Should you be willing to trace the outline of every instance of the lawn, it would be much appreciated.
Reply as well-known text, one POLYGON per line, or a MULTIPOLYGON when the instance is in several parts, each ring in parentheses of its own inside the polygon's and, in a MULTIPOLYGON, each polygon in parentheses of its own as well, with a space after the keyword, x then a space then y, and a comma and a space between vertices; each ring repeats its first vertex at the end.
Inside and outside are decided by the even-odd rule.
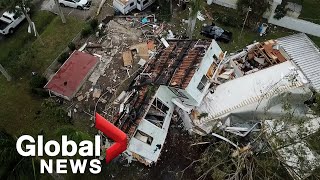
POLYGON ((319 11, 320 5, 320 0, 303 0, 301 4, 302 4, 302 11, 299 17, 299 18, 307 20, 315 23, 320 24, 320 9, 319 11))
MULTIPOLYGON (((5 66, 7 59, 8 54, 12 51, 16 51, 21 48, 22 49, 27 46, 35 40, 35 37, 27 33, 28 24, 26 20, 18 27, 18 28, 13 35, 7 37, 3 40, 0 41, 0 50, 1 48, 0 57, 0 63, 1 63, 5 66)), ((45 11, 38 11, 30 15, 32 19, 35 22, 37 30, 41 34, 47 25, 54 19, 55 15, 49 12, 45 11)))
POLYGON ((33 18, 38 26, 41 33, 41 37, 45 45, 41 45, 34 37, 30 37, 26 30, 27 26, 26 24, 20 27, 18 31, 13 35, 0 43, 1 52, 0 53, 1 61, 5 64, 9 64, 9 73, 19 74, 21 78, 18 78, 11 82, 7 82, 3 76, 0 76, 0 97, 1 101, 0 108, 0 128, 4 128, 10 133, 17 135, 24 133, 36 135, 38 133, 42 130, 48 134, 51 134, 56 128, 67 124, 64 120, 56 121, 59 119, 52 108, 45 108, 43 105, 44 99, 31 95, 28 82, 31 76, 31 71, 36 71, 41 74, 61 52, 78 33, 84 24, 85 23, 74 18, 67 18, 67 24, 62 24, 59 17, 47 12, 39 11, 33 15, 33 18), (11 49, 17 50, 24 49, 18 57, 24 57, 8 63, 5 61, 11 49), (37 18, 41 22, 48 22, 41 25, 37 24, 37 18), (11 68, 12 67, 20 67, 26 67, 25 69, 11 68), (18 70, 24 72, 13 72, 18 70))
POLYGON ((56 17, 52 22, 52 23, 48 25, 46 29, 41 36, 45 45, 44 46, 36 40, 33 44, 33 49, 35 49, 34 59, 33 66, 38 71, 43 72, 52 62, 67 46, 71 42, 73 38, 77 35, 84 25, 84 22, 79 21, 78 19, 72 18, 67 18, 67 24, 62 24, 60 18, 56 17))

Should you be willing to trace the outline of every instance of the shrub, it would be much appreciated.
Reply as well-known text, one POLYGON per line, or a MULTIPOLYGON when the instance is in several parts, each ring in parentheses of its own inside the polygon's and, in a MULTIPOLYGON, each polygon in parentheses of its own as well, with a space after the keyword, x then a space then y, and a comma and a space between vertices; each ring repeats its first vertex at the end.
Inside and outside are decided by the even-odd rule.
POLYGON ((91 26, 89 25, 87 25, 82 29, 81 34, 81 38, 82 38, 89 36, 92 32, 93 34, 93 30, 91 26))
POLYGON ((68 45, 68 48, 72 51, 76 50, 76 45, 72 42, 71 41, 68 45))
POLYGON ((90 21, 89 23, 91 27, 94 31, 97 27, 98 27, 99 23, 97 19, 95 18, 91 20, 90 21))
POLYGON ((29 84, 31 88, 43 88, 43 86, 47 83, 47 79, 44 77, 40 75, 35 75, 34 77, 33 75, 29 83, 29 84))
POLYGON ((62 64, 67 60, 69 56, 69 52, 65 52, 61 54, 57 60, 58 62, 62 64))
POLYGON ((48 91, 44 90, 46 89, 38 88, 32 88, 31 91, 31 93, 37 95, 41 97, 49 97, 49 95, 48 91))
POLYGON ((171 12, 170 1, 166 0, 159 0, 157 1, 159 8, 159 14, 158 16, 161 21, 167 21, 167 22, 171 20, 172 16, 171 12))

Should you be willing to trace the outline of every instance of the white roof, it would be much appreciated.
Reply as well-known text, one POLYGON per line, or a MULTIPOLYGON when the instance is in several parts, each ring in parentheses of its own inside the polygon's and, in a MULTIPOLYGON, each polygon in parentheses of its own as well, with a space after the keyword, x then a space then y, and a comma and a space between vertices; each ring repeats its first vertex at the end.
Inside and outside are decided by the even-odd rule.
POLYGON ((299 70, 297 70, 293 64, 289 61, 285 62, 281 63, 248 75, 234 79, 222 84, 217 87, 213 94, 208 93, 200 105, 200 106, 195 109, 200 113, 208 113, 208 116, 200 121, 195 123, 203 123, 214 119, 236 109, 258 101, 263 98, 269 97, 280 92, 284 92, 290 89, 292 89, 303 85, 303 83, 307 83, 307 81, 299 70), (296 77, 296 81, 292 82, 292 77, 296 77))
POLYGON ((312 86, 315 90, 319 92, 320 90, 320 53, 318 47, 309 39, 307 35, 300 33, 301 34, 296 34, 289 36, 277 39, 277 41, 285 50, 291 58, 291 59, 300 69, 305 76, 310 82, 312 86))

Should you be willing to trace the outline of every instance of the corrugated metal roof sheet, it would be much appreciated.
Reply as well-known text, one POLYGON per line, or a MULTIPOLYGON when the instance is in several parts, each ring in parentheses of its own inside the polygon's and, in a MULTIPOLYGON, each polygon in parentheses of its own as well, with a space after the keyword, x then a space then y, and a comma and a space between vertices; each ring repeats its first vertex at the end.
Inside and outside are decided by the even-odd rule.
POLYGON ((294 65, 289 61, 284 62, 259 71, 242 77, 231 80, 218 86, 215 90, 213 94, 209 93, 206 96, 199 107, 195 109, 200 113, 208 113, 208 117, 204 118, 200 120, 194 121, 197 124, 199 124, 207 122, 224 115, 234 110, 259 101, 263 99, 268 98, 276 94, 279 94, 298 87, 303 86, 304 77, 300 77, 299 72, 295 72, 294 65), (296 77, 296 82, 291 81, 291 77, 296 77))
POLYGON ((320 55, 319 48, 309 39, 307 35, 300 33, 301 34, 296 34, 289 36, 277 39, 277 41, 285 50, 289 55, 290 56, 292 61, 297 65, 316 91, 320 91, 320 55))

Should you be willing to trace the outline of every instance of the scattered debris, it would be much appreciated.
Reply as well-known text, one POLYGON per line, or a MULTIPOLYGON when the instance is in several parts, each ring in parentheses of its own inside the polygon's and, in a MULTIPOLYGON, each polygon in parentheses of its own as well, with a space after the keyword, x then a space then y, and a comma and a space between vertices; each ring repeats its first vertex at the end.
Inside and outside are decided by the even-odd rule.
POLYGON ((138 54, 140 58, 142 58, 146 60, 147 59, 149 59, 149 51, 153 51, 155 47, 154 48, 154 43, 153 41, 149 41, 147 42, 141 43, 134 45, 129 48, 131 51, 135 50, 138 54))
POLYGON ((78 96, 77 99, 78 101, 82 101, 84 98, 84 96, 82 95, 78 96))
POLYGON ((102 90, 97 88, 95 88, 93 92, 93 98, 99 98, 101 96, 102 90))
POLYGON ((124 67, 131 67, 133 62, 133 59, 131 51, 125 51, 124 53, 123 51, 122 58, 123 56, 124 67))

